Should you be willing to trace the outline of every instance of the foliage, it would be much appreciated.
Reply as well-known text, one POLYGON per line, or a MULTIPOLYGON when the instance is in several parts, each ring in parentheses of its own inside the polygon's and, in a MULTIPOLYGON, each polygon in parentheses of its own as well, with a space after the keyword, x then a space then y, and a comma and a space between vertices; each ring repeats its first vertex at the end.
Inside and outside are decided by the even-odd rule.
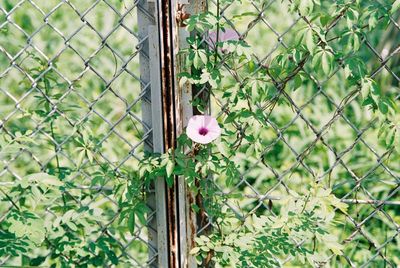
MULTIPOLYGON (((390 27, 392 17, 398 8, 398 3, 373 1, 336 1, 294 0, 275 5, 277 9, 289 10, 298 21, 288 34, 278 37, 279 49, 263 44, 262 57, 268 52, 267 61, 260 59, 251 43, 258 43, 249 37, 256 24, 262 22, 257 12, 248 12, 245 1, 220 1, 206 12, 191 16, 186 22, 187 28, 192 34, 187 40, 189 47, 180 52, 186 59, 186 70, 180 74, 180 87, 189 82, 198 91, 204 91, 203 95, 192 102, 197 111, 207 112, 210 108, 218 114, 223 132, 221 140, 205 146, 193 143, 183 134, 179 139, 177 148, 160 157, 156 156, 140 164, 144 177, 167 176, 170 185, 174 176, 182 176, 202 201, 195 204, 192 209, 205 213, 213 227, 196 239, 197 246, 191 252, 202 266, 231 267, 273 267, 285 265, 305 265, 306 259, 312 267, 320 267, 330 260, 340 266, 348 263, 340 256, 344 254, 360 264, 377 261, 376 265, 384 265, 371 255, 363 257, 340 243, 349 233, 338 236, 342 225, 351 230, 353 215, 348 215, 346 207, 331 191, 333 180, 336 195, 348 197, 347 191, 353 192, 357 201, 359 190, 366 192, 365 199, 373 198, 364 187, 353 183, 348 187, 338 187, 350 172, 341 159, 340 152, 352 150, 352 134, 340 144, 343 124, 337 125, 335 121, 343 114, 352 121, 356 120, 347 107, 357 107, 359 114, 365 114, 376 126, 373 139, 378 140, 386 153, 398 149, 398 103, 395 91, 385 84, 390 82, 373 74, 373 60, 365 51, 366 44, 375 31, 379 34, 390 27), (233 28, 232 21, 236 31, 245 32, 239 39, 221 40, 215 43, 208 35, 211 31, 215 36, 233 28), (316 101, 300 98, 304 106, 296 105, 296 94, 317 97, 325 86, 328 100, 316 101), (289 119, 294 110, 307 123, 296 126, 289 119), (312 102, 314 114, 304 112, 306 105, 312 102), (268 198, 273 192, 279 195, 278 202, 268 198), (336 158, 325 162, 324 153, 336 158), (336 167, 339 161, 345 170, 339 171, 336 167), (325 138, 331 130, 336 136, 325 138), (320 118, 325 111, 330 119, 320 118), (323 108, 322 105, 332 106, 337 101, 336 107, 323 108), (305 139, 304 143, 299 141, 300 135, 305 139), (297 177, 294 183, 292 177, 297 177)), ((257 11, 264 10, 267 2, 251 2, 257 11)), ((371 154, 357 146, 354 155, 361 153, 371 154)), ((356 214, 356 223, 369 213, 356 214)), ((355 168, 356 178, 366 172, 355 168)), ((383 227, 378 225, 370 228, 373 233, 383 227)), ((399 160, 396 153, 387 164, 399 160)), ((396 252, 395 244, 384 252, 396 252)), ((379 236, 379 243, 384 243, 386 238, 379 236)), ((393 78, 393 86, 398 90, 398 84, 393 78)), ((262 27, 257 38, 265 33, 262 27)), ((267 15, 263 22, 271 23, 267 15)), ((266 43, 274 39, 262 38, 266 43)), ((398 215, 395 209, 389 215, 398 215)), ((394 226, 392 234, 397 235, 394 226)), ((272 4, 268 8, 273 12, 272 4)))
MULTIPOLYGON (((220 232, 209 236, 204 235, 196 239, 197 246, 190 253, 195 254, 201 251, 205 259, 210 254, 217 267, 229 266, 244 267, 273 267, 280 266, 279 258, 287 256, 297 257, 302 260, 303 266, 306 257, 314 267, 319 264, 313 254, 316 250, 315 241, 323 242, 325 247, 336 254, 341 254, 343 246, 338 243, 337 238, 329 234, 326 229, 334 215, 334 209, 333 204, 346 213, 346 205, 343 204, 331 194, 317 185, 311 191, 312 195, 300 197, 295 193, 282 201, 282 206, 279 216, 258 216, 254 214, 241 221, 233 215, 221 214, 221 218, 217 218, 216 223, 220 232), (311 246, 305 241, 311 238, 315 242, 311 246)), ((224 207, 223 211, 228 209, 224 207)))
POLYGON ((115 9, 123 13, 136 3, 116 0, 102 1, 91 10, 91 1, 75 4, 85 21, 66 2, 52 12, 59 1, 33 1, 48 15, 44 26, 42 13, 27 2, 6 16, 17 5, 11 0, 0 0, 0 82, 0 130, 0 264, 61 267, 133 266, 148 259, 147 232, 144 227, 151 218, 147 200, 151 182, 157 177, 165 177, 168 185, 172 186, 177 175, 184 178, 197 200, 192 209, 198 213, 202 229, 191 252, 202 267, 290 267, 321 266, 346 267, 350 259, 355 267, 370 264, 376 267, 400 265, 398 232, 399 212, 397 207, 362 203, 357 200, 397 200, 400 152, 400 132, 398 106, 398 22, 400 1, 350 0, 328 1, 311 0, 255 1, 220 0, 206 12, 191 15, 185 22, 188 31, 187 48, 179 52, 185 59, 184 71, 179 76, 179 86, 191 84, 194 92, 203 92, 191 102, 197 112, 214 113, 223 131, 221 139, 206 145, 195 144, 183 133, 178 139, 177 148, 161 155, 144 154, 146 136, 138 119, 142 106, 136 99, 141 93, 137 76, 139 65, 131 49, 139 46, 128 32, 109 32, 120 22, 130 30, 137 31, 136 16, 126 15, 122 21, 115 9), (241 38, 211 42, 210 33, 220 33, 233 28, 241 38), (347 207, 342 200, 356 200, 347 207), (134 261, 126 252, 134 251, 134 261), (62 38, 55 29, 61 29, 62 38))
MULTIPOLYGON (((141 106, 133 102, 140 92, 140 82, 133 75, 139 68, 139 61, 132 50, 136 45, 132 35, 119 27, 109 29, 111 24, 115 26, 120 20, 120 15, 116 10, 125 13, 132 7, 132 3, 115 0, 99 3, 91 8, 92 2, 61 2, 56 0, 19 3, 8 0, 0 0, 0 157, 0 265, 19 266, 74 267, 131 266, 146 262, 148 258, 146 243, 148 233, 143 227, 149 219, 149 209, 146 202, 149 183, 140 178, 136 170, 138 159, 144 155, 143 134, 139 117, 141 106), (94 29, 103 33, 113 33, 106 48, 94 29), (77 13, 87 11, 83 19, 77 13), (82 27, 82 20, 91 25, 82 27), (128 109, 131 113, 122 117, 128 109), (6 21, 4 12, 9 12, 6 21), (48 14, 44 25, 44 14, 48 14)), ((128 13, 123 24, 133 31, 137 31, 137 19, 128 13)))

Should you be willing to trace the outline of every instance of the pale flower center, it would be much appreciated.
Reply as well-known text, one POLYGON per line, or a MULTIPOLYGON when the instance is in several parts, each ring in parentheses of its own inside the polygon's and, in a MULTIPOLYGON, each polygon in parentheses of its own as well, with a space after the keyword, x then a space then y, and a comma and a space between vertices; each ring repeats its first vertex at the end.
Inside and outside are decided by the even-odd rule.
POLYGON ((207 135, 208 131, 208 129, 204 127, 200 128, 198 133, 203 136, 207 135))

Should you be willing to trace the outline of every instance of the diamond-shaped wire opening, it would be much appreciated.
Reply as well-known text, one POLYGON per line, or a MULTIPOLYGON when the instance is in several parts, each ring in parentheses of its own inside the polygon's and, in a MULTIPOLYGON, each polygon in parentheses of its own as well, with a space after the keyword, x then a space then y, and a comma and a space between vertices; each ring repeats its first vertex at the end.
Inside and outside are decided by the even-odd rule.
POLYGON ((4 51, 0 50, 0 76, 4 76, 2 74, 6 72, 10 65, 10 60, 9 55, 7 55, 4 51))
POLYGON ((93 57, 91 57, 88 63, 92 71, 96 73, 99 77, 107 83, 111 82, 113 78, 117 75, 122 62, 115 54, 111 49, 104 45, 93 57))
POLYGON ((125 115, 119 119, 114 128, 116 132, 120 133, 121 137, 123 137, 133 145, 139 143, 144 137, 144 132, 142 129, 142 123, 132 116, 125 115))
MULTIPOLYGON (((3 25, 6 21, 7 19, 7 15, 6 10, 5 10, 2 8, 0 8, 0 25, 3 25)), ((1 29, 1 26, 0 27, 1 29)))
POLYGON ((18 68, 20 68, 23 73, 27 75, 29 74, 33 79, 34 75, 38 76, 43 69, 47 64, 47 60, 41 52, 37 51, 34 47, 30 46, 27 46, 21 53, 17 59, 15 60, 15 64, 16 64, 18 68))
POLYGON ((99 115, 101 117, 107 122, 111 125, 116 122, 122 116, 123 116, 128 106, 128 104, 124 99, 117 96, 110 86, 104 93, 101 98, 94 103, 93 108, 99 115))
POLYGON ((30 0, 25 2, 28 2, 38 10, 42 13, 47 14, 48 14, 56 7, 60 4, 60 2, 55 0, 44 1, 32 0, 30 0))
POLYGON ((3 50, 7 53, 11 55, 11 57, 15 57, 26 45, 29 36, 25 33, 17 26, 16 26, 12 23, 6 23, 0 29, 2 33, 0 36, 0 46, 1 50, 3 50))
POLYGON ((47 14, 47 24, 51 26, 55 31, 59 32, 63 36, 68 39, 73 36, 75 32, 83 26, 83 22, 82 22, 80 17, 72 7, 66 3, 61 4, 57 6, 56 10, 52 9, 52 12, 47 14), (68 17, 68 21, 61 19, 66 16, 68 17))
POLYGON ((112 30, 118 25, 119 21, 119 17, 115 10, 108 5, 103 1, 97 1, 96 5, 88 9, 83 17, 98 33, 103 38, 104 38, 114 31, 112 30))
POLYGON ((126 71, 119 71, 117 76, 113 81, 110 88, 117 96, 127 104, 131 104, 135 103, 135 105, 131 107, 131 111, 136 113, 140 113, 141 107, 137 103, 140 99, 141 84, 139 80, 135 77, 134 77, 126 71))
POLYGON ((72 49, 83 59, 81 60, 87 61, 101 48, 102 44, 102 40, 98 33, 89 26, 85 25, 79 31, 69 38, 69 44, 72 49))
POLYGON ((75 0, 72 0, 68 1, 72 8, 82 15, 87 12, 94 6, 95 6, 97 2, 100 2, 97 0, 90 0, 82 2, 83 1, 75 0))
POLYGON ((7 164, 7 168, 12 174, 16 174, 20 178, 26 177, 25 176, 36 172, 40 172, 41 168, 41 167, 37 161, 37 159, 35 156, 35 149, 33 148, 26 148, 26 145, 25 147, 21 153, 18 153, 16 157, 13 157, 13 160, 7 164))
MULTIPOLYGON (((254 10, 254 14, 251 18, 252 23, 250 28, 245 29, 247 32, 245 40, 250 46, 256 48, 251 51, 261 59, 266 56, 266 52, 274 51, 277 47, 282 45, 285 46, 285 41, 289 43, 293 41, 288 39, 293 39, 294 33, 287 33, 291 30, 295 23, 293 15, 289 15, 287 11, 287 3, 280 1, 271 1, 263 6, 259 6, 253 2, 252 7, 254 10), (279 21, 279 24, 273 23, 279 21), (258 37, 262 36, 262 38, 258 37)), ((248 18, 249 22, 250 18, 248 18)))
POLYGON ((104 141, 103 146, 104 144, 104 149, 102 150, 102 154, 104 158, 113 163, 117 165, 118 165, 120 161, 122 161, 125 156, 128 155, 131 150, 131 146, 129 145, 128 141, 124 139, 119 135, 112 131, 111 131, 106 135, 108 135, 107 139, 104 141), (117 147, 111 147, 108 145, 113 144, 118 145, 118 149, 117 147))
POLYGON ((31 41, 32 41, 32 45, 38 50, 44 54, 49 58, 53 58, 59 55, 62 51, 65 46, 65 42, 63 36, 51 27, 49 25, 45 25, 40 29, 41 30, 34 35, 33 34, 31 41), (51 43, 51 46, 47 44, 51 43))
POLYGON ((72 88, 67 94, 61 101, 57 106, 58 111, 60 111, 64 117, 68 119, 68 121, 75 125, 79 124, 82 120, 84 120, 90 110, 89 106, 91 105, 87 101, 78 94, 80 87, 75 86, 71 86, 72 88), (75 105, 70 105, 71 102, 75 105))
POLYGON ((34 6, 28 1, 25 1, 14 10, 9 17, 9 20, 18 27, 30 37, 36 30, 40 28, 43 23, 43 19, 44 17, 42 13, 34 6))
POLYGON ((99 76, 90 69, 86 69, 85 71, 81 73, 80 78, 73 83, 74 92, 82 98, 85 102, 93 105, 95 103, 106 93, 107 89, 107 83, 102 80, 99 76), (92 90, 86 90, 90 88, 92 90))
MULTIPOLYGON (((14 111, 16 104, 16 99, 10 94, 7 91, 3 90, 0 86, 0 100, 2 101, 2 105, 0 109, 1 113, 1 114, 5 116, 10 114, 14 111)), ((4 119, 2 115, 0 118, 0 119, 4 119)))
POLYGON ((369 127, 363 132, 362 138, 362 142, 365 146, 369 147, 369 151, 374 153, 376 155, 380 156, 387 152, 388 148, 382 143, 382 140, 375 138, 378 136, 379 130, 381 126, 375 119, 372 125, 365 125, 369 127))
POLYGON ((70 81, 72 81, 79 80, 82 74, 83 73, 84 73, 86 68, 84 60, 72 49, 68 47, 64 47, 61 53, 57 55, 57 57, 53 62, 53 64, 57 70, 59 70, 60 74, 70 81), (70 62, 74 62, 73 66, 70 62), (68 69, 68 72, 64 71, 68 69))
POLYGON ((4 75, 0 78, 1 82, 0 86, 2 90, 12 98, 19 101, 25 97, 31 90, 31 86, 33 79, 32 77, 27 75, 26 71, 23 70, 17 67, 9 67, 4 75))
POLYGON ((120 25, 108 38, 107 41, 107 45, 111 47, 111 48, 118 56, 121 60, 126 61, 136 52, 135 49, 138 45, 139 44, 137 38, 120 25))

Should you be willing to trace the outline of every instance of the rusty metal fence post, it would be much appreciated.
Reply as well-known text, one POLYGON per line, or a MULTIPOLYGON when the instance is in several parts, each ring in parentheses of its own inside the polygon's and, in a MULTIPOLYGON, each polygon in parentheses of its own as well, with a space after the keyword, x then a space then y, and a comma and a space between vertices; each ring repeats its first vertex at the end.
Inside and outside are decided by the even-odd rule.
MULTIPOLYGON (((191 14, 195 14, 206 9, 206 0, 200 0, 190 1, 186 0, 159 0, 158 4, 160 43, 161 83, 161 95, 162 107, 164 152, 175 148, 177 138, 183 131, 189 119, 193 114, 193 108, 191 104, 192 96, 192 90, 191 85, 187 84, 180 86, 178 82, 177 76, 183 68, 185 55, 178 54, 179 51, 187 46, 186 38, 190 35, 185 28, 183 20, 191 14)), ((192 209, 192 204, 195 203, 195 198, 187 187, 184 179, 176 176, 173 188, 167 188, 164 183, 166 190, 166 210, 168 249, 168 266, 165 262, 159 267, 196 267, 196 260, 188 254, 190 250, 194 245, 194 238, 196 234, 196 214, 192 209)))
MULTIPOLYGON (((183 131, 190 117, 196 113, 191 104, 191 100, 195 95, 190 84, 179 85, 177 75, 183 70, 185 55, 178 52, 188 46, 186 39, 190 35, 185 28, 184 19, 191 15, 204 11, 207 7, 207 1, 210 5, 210 9, 215 8, 213 1, 199 0, 158 0, 158 6, 160 41, 161 82, 164 152, 174 148, 176 144, 176 139, 183 131)), ((200 228, 196 213, 192 210, 192 204, 196 204, 196 198, 188 188, 183 178, 176 177, 172 188, 167 188, 164 183, 166 194, 165 198, 166 210, 165 216, 167 227, 167 248, 168 260, 159 267, 183 267, 188 268, 197 267, 196 260, 189 253, 194 246, 194 239, 200 228)), ((288 48, 282 38, 298 23, 299 19, 294 20, 287 30, 280 35, 270 25, 263 14, 275 1, 271 1, 270 4, 260 9, 252 2, 260 16, 250 23, 246 31, 240 35, 243 40, 255 25, 265 23, 266 31, 270 31, 277 35, 279 45, 286 49, 288 48)), ((342 202, 357 204, 372 202, 371 204, 377 204, 373 213, 361 222, 361 226, 378 211, 382 208, 386 201, 373 200, 361 202, 342 198, 342 202)), ((265 205, 269 191, 264 195, 255 192, 254 196, 259 200, 256 209, 265 205)), ((234 30, 236 26, 223 15, 231 4, 227 4, 222 10, 217 12, 234 30)), ((282 131, 271 122, 267 121, 279 134, 276 143, 281 139, 281 133, 296 120, 297 116, 282 131)), ((278 185, 284 176, 290 172, 292 167, 280 175, 277 175, 278 185)), ((313 125, 302 117, 302 108, 295 107, 308 127, 313 125)), ((347 168, 339 156, 331 169, 340 164, 347 168)), ((339 112, 334 118, 342 117, 347 121, 349 120, 339 112)), ((273 52, 278 49, 278 44, 269 55, 261 62, 270 57, 273 52)), ((245 174, 241 176, 241 181, 247 183, 245 174)), ((371 260, 377 256, 382 248, 374 245, 379 250, 371 260)), ((388 198, 398 190, 397 186, 388 198)), ((353 240, 354 236, 350 237, 346 243, 353 240)), ((293 103, 289 95, 284 96, 293 103)), ((267 146, 263 153, 271 150, 267 146)), ((299 157, 298 163, 304 165, 299 157)), ((296 151, 287 144, 291 151, 296 151)), ((355 230, 353 235, 356 235, 359 230, 355 230)), ((234 207, 226 204, 234 211, 234 207)), ((224 112, 221 106, 221 116, 224 112)), ((222 191, 221 191, 222 196, 227 194, 222 191)), ((350 217, 351 222, 357 222, 350 217)), ((394 237, 399 233, 397 229, 394 237)), ((330 103, 334 102, 327 97, 330 103)), ((367 178, 368 173, 362 179, 367 178)), ((333 151, 327 144, 329 150, 333 151)), ((385 262, 387 257, 383 256, 385 262)), ((354 128, 350 121, 350 126, 354 128)), ((389 216, 389 221, 393 221, 389 216)), ((345 197, 352 194, 348 193, 345 197)), ((349 151, 353 148, 349 147, 349 151)))
MULTIPOLYGON (((189 254, 190 250, 196 245, 194 240, 197 230, 197 215, 191 206, 196 203, 196 197, 190 190, 182 177, 178 177, 176 182, 178 189, 177 197, 178 199, 178 209, 180 238, 179 242, 180 248, 180 267, 197 267, 195 258, 189 254)), ((173 7, 176 17, 174 28, 176 32, 174 34, 174 40, 176 44, 174 54, 176 57, 174 66, 177 74, 183 71, 187 55, 183 54, 178 54, 179 50, 187 48, 188 44, 186 40, 190 34, 185 28, 184 20, 191 15, 203 12, 207 6, 207 0, 176 0, 173 7)), ((194 94, 192 90, 192 85, 188 82, 181 85, 175 75, 175 100, 177 105, 176 109, 177 131, 178 135, 182 133, 192 115, 196 113, 191 103, 194 94)))

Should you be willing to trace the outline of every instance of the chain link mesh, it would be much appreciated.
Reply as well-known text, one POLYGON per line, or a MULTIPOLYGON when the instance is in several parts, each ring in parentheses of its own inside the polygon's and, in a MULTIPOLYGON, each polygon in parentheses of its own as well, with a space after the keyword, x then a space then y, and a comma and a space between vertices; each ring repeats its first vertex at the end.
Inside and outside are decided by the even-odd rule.
MULTIPOLYGON (((0 155, 0 229, 5 228, 2 224, 26 197, 9 192, 9 187, 32 173, 62 171, 68 179, 69 187, 62 191, 62 199, 48 200, 43 217, 51 223, 68 212, 57 209, 57 202, 66 204, 68 208, 90 214, 92 224, 96 227, 86 235, 82 243, 108 243, 115 251, 119 264, 137 267, 155 266, 157 251, 148 234, 155 236, 154 211, 147 212, 147 224, 137 223, 133 234, 121 227, 117 220, 121 211, 113 193, 114 181, 125 181, 133 176, 131 167, 137 165, 144 151, 152 148, 150 111, 147 25, 154 24, 154 17, 144 1, 94 0, 87 1, 67 0, 62 1, 2 0, 0 5, 0 126, 2 141, 19 145, 0 155), (104 180, 94 181, 97 174, 94 165, 103 166, 104 180), (79 142, 88 146, 88 152, 82 157, 76 147, 79 142), (39 99, 42 108, 35 106, 39 99), (46 79, 51 87, 42 83, 46 79)), ((307 59, 300 67, 313 85, 292 92, 284 85, 293 83, 293 77, 283 83, 277 82, 277 93, 272 99, 258 104, 268 127, 262 130, 263 137, 256 155, 246 155, 246 146, 239 150, 235 160, 242 166, 241 175, 234 187, 228 188, 217 179, 213 180, 227 206, 236 214, 245 218, 252 212, 271 213, 289 189, 300 189, 312 180, 331 186, 335 195, 349 205, 348 215, 341 215, 344 225, 336 234, 345 246, 343 256, 327 258, 324 262, 333 266, 344 263, 351 267, 397 267, 399 263, 399 167, 396 153, 381 146, 376 138, 379 126, 377 118, 362 107, 359 92, 339 86, 344 70, 340 66, 328 77, 319 77, 307 59)), ((299 26, 308 22, 306 18, 288 12, 287 1, 272 0, 261 3, 257 1, 227 4, 221 7, 220 14, 226 24, 240 34, 241 38, 251 46, 261 68, 269 65, 275 56, 288 50, 299 26), (245 7, 248 15, 237 19, 245 7)), ((399 36, 399 18, 390 18, 390 25, 383 29, 377 29, 363 37, 360 52, 367 61, 372 77, 388 85, 398 85, 399 79, 398 39, 388 37, 399 36)), ((219 91, 211 94, 211 111, 223 120, 230 112, 219 91)), ((221 70, 236 84, 244 81, 221 59, 221 70)), ((342 14, 331 26, 330 46, 336 46, 335 29, 346 23, 342 14)), ((9 255, 0 257, 0 265, 20 265, 20 259, 9 255)), ((234 124, 238 136, 248 128, 256 127, 249 124, 234 124)), ((215 224, 210 220, 199 227, 198 234, 204 233, 215 224)), ((48 243, 48 247, 61 251, 60 258, 69 259, 60 249, 72 250, 59 245, 48 243)), ((51 254, 48 248, 35 249, 42 255, 51 254)), ((209 10, 216 11, 216 3, 209 0, 209 10)), ((388 91, 399 99, 400 95, 388 87, 388 91)), ((88 253, 96 257, 96 249, 88 253)), ((290 265, 291 259, 287 259, 284 264, 290 265)), ((242 143, 239 137, 234 145, 242 143)))
MULTIPOLYGON (((241 168, 241 175, 233 187, 227 187, 224 180, 212 179, 227 207, 242 219, 252 214, 273 214, 281 199, 292 189, 298 192, 311 182, 317 182, 331 187, 336 196, 349 205, 348 214, 339 216, 344 225, 339 226, 334 233, 345 247, 343 256, 332 255, 319 263, 322 267, 396 267, 400 264, 399 255, 399 156, 391 149, 387 149, 378 142, 377 135, 380 127, 377 116, 363 107, 359 89, 347 89, 341 81, 345 79, 343 67, 339 66, 329 77, 317 76, 309 58, 296 67, 305 74, 310 83, 296 90, 292 90, 295 78, 289 74, 287 81, 275 81, 276 93, 269 99, 253 105, 253 109, 261 109, 265 125, 251 125, 257 122, 233 122, 231 131, 236 131, 238 139, 231 144, 238 151, 234 160, 241 168), (262 128, 258 143, 243 141, 242 133, 251 128, 262 128), (245 154, 251 145, 256 146, 255 153, 245 154)), ((290 50, 300 26, 311 23, 305 17, 289 12, 288 1, 249 1, 228 3, 220 6, 220 16, 225 27, 235 30, 243 41, 250 45, 254 56, 258 61, 258 69, 268 67, 274 57, 290 50)), ((398 54, 399 18, 390 17, 390 26, 378 28, 363 36, 359 51, 371 71, 370 76, 378 81, 397 101, 400 95, 393 87, 398 86, 399 81, 398 54)), ((220 91, 213 91, 210 96, 211 112, 223 122, 231 112, 220 91)), ((222 58, 219 64, 223 73, 233 84, 243 85, 245 78, 237 74, 247 65, 235 66, 235 69, 222 58)), ((330 47, 337 47, 337 32, 346 24, 346 9, 331 24, 327 39, 330 47)), ((210 228, 218 228, 212 218, 200 223, 198 235, 207 234, 210 228)), ((210 11, 217 15, 217 1, 208 1, 210 11)), ((288 258, 281 264, 290 266, 292 259, 288 258)), ((204 87, 196 96, 200 96, 209 89, 204 87)), ((310 241, 297 241, 299 246, 310 241)), ((249 108, 244 103, 243 108, 249 108)))
MULTIPOLYGON (((157 250, 152 241, 156 235, 154 224, 149 225, 155 215, 155 211, 146 211, 146 225, 137 220, 132 234, 117 221, 121 210, 114 194, 116 184, 124 185, 135 176, 132 170, 143 156, 145 150, 151 151, 152 145, 150 134, 152 130, 149 114, 151 106, 149 95, 150 88, 147 26, 156 22, 146 1, 94 0, 87 1, 67 0, 63 1, 1 0, 0 5, 0 129, 2 141, 16 146, 15 153, 1 151, 0 178, 0 230, 7 227, 3 223, 20 204, 32 201, 23 195, 15 196, 9 187, 30 174, 43 172, 64 174, 68 187, 63 188, 62 197, 42 202, 48 206, 41 209, 46 212, 41 215, 46 222, 65 221, 70 229, 74 229, 74 224, 68 223, 66 216, 72 209, 80 214, 69 215, 78 225, 80 217, 87 217, 90 226, 83 227, 86 233, 59 240, 59 244, 52 244, 46 239, 46 246, 31 251, 38 256, 48 256, 52 251, 58 253, 60 258, 68 262, 77 264, 84 260, 70 259, 71 251, 79 252, 79 247, 89 245, 88 259, 98 256, 100 247, 104 251, 110 247, 116 256, 107 256, 123 267, 148 267, 156 264, 157 250), (64 205, 68 212, 59 210, 64 205)), ((0 257, 0 265, 21 265, 20 258, 10 255, 0 257)))

